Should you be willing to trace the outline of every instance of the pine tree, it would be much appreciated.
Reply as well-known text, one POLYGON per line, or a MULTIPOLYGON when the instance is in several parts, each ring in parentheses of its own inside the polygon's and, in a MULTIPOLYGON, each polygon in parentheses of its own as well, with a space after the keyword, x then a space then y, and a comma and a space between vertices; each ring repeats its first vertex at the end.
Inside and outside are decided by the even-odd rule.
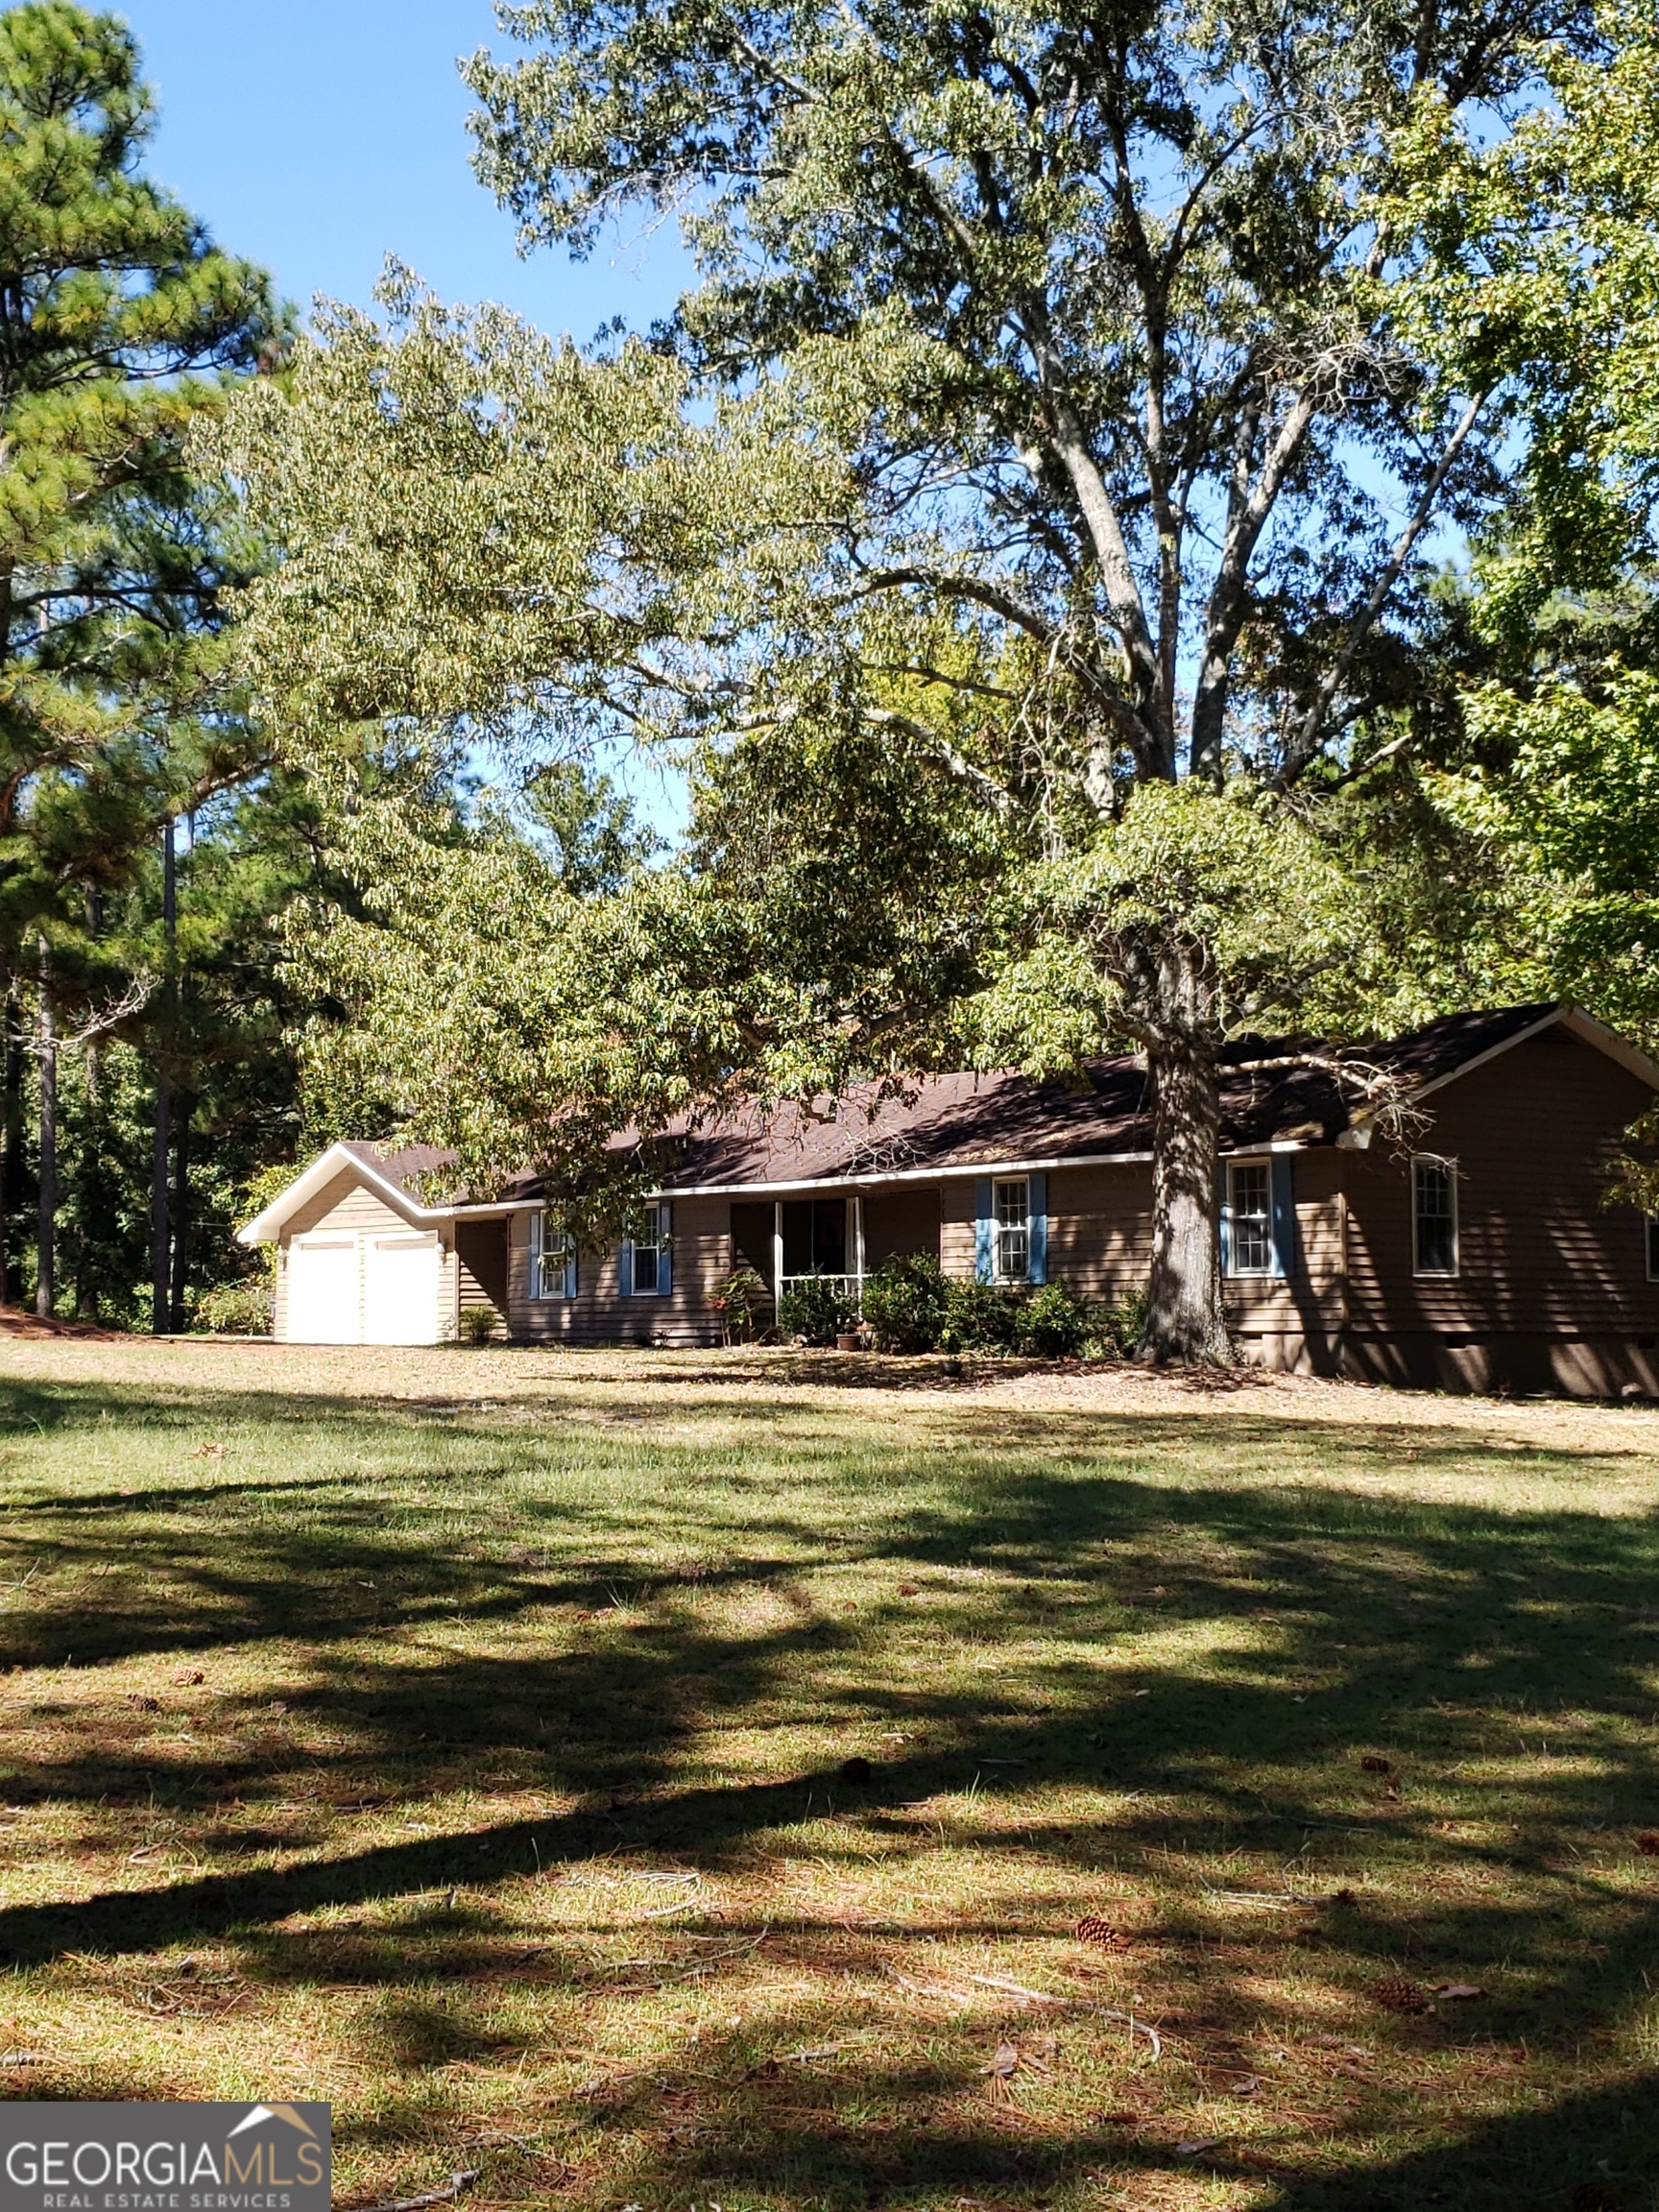
MULTIPOLYGON (((220 694, 215 638, 219 594, 240 566, 218 507, 199 495, 184 460, 187 433, 237 376, 276 361, 286 328, 264 275, 216 248, 201 223, 139 170, 154 113, 132 35, 118 17, 45 0, 0 14, 0 967, 12 991, 51 1005, 59 1029, 71 1031, 95 992, 121 986, 87 917, 89 903, 135 881, 164 820, 255 768, 258 749, 220 694)), ((48 1175, 40 1212, 37 1275, 40 1297, 52 1298, 55 1199, 48 1175)), ((16 1128, 24 1053, 7 1053, 6 1128, 16 1128)), ((19 1163, 8 1136, 7 1231, 18 1238, 19 1163)), ((38 1094, 49 1109, 54 1087, 37 1021, 38 1094)))

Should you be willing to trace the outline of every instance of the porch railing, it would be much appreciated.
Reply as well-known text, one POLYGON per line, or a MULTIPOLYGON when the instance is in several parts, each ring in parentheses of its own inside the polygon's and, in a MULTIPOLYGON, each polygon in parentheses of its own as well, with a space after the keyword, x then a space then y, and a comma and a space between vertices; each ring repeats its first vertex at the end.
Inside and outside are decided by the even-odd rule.
POLYGON ((829 1273, 814 1272, 805 1274, 781 1275, 778 1280, 778 1292, 780 1296, 799 1286, 816 1283, 834 1286, 856 1312, 860 1309, 863 1281, 862 1275, 855 1273, 829 1273))

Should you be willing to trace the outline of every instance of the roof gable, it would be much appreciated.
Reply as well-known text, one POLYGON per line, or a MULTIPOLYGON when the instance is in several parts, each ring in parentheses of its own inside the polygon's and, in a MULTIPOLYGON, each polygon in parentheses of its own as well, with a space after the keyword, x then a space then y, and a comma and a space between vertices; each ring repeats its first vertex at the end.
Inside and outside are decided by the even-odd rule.
POLYGON ((407 1146, 390 1150, 371 1142, 341 1141, 328 1147, 253 1218, 237 1232, 238 1242, 248 1245, 274 1240, 295 1214, 343 1173, 351 1176, 414 1224, 445 1216, 450 1209, 423 1207, 412 1186, 416 1177, 445 1163, 446 1155, 433 1146, 407 1146))

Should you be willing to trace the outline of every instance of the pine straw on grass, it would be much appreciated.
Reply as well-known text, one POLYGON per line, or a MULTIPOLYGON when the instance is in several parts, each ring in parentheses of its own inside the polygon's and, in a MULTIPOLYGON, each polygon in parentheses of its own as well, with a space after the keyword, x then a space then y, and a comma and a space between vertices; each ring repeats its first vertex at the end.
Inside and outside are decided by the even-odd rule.
POLYGON ((1654 1832, 1659 1419, 1644 1410, 1455 1403, 1262 1379, 1214 1393, 1142 1379, 734 1356, 293 1353, 262 1346, 56 1343, 4 1350, 0 1728, 0 2092, 16 2097, 326 2097, 334 2105, 340 2203, 413 2195, 477 2169, 463 2203, 806 2212, 813 2208, 1608 2206, 1651 2212, 1659 2165, 1654 1832))

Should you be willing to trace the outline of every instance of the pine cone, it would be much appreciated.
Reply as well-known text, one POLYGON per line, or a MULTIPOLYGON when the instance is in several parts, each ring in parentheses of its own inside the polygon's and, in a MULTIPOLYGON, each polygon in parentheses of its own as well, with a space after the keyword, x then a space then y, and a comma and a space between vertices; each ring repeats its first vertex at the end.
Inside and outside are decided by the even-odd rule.
POLYGON ((1087 1914, 1076 1923, 1075 1936, 1077 1940, 1110 1952, 1124 1952, 1130 1947, 1128 1937, 1098 1915, 1087 1914))
POLYGON ((1376 2002, 1390 2011, 1410 2015, 1422 2014, 1430 2009, 1430 1996, 1421 1986, 1404 1977, 1388 1976, 1374 1984, 1372 1992, 1376 2002))
POLYGON ((1659 1832, 1644 1831, 1637 1836, 1636 1842, 1638 1851, 1643 1855, 1652 1857, 1659 1857, 1659 1832))

